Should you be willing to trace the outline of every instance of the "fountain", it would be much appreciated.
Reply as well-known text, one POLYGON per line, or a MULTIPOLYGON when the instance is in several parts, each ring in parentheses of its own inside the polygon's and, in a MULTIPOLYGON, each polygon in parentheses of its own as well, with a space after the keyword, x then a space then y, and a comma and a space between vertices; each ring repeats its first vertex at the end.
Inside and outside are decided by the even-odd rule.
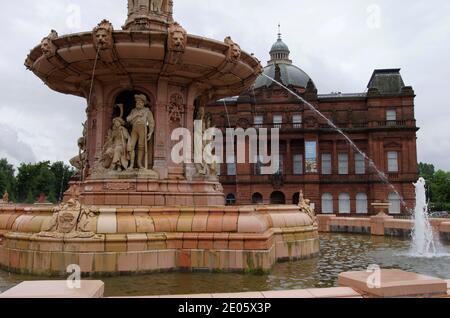
POLYGON ((412 254, 420 256, 431 257, 437 255, 437 241, 434 234, 433 229, 429 221, 428 214, 428 207, 426 195, 426 189, 425 187, 426 183, 425 179, 421 178, 415 183, 416 203, 414 214, 414 226, 412 234, 412 254))
POLYGON ((270 270, 277 261, 310 258, 319 253, 318 225, 306 199, 300 206, 224 206, 225 197, 214 167, 206 163, 175 163, 170 154, 174 144, 170 133, 179 128, 194 132, 194 119, 208 120, 207 104, 221 98, 237 95, 248 89, 262 71, 260 63, 254 56, 243 51, 230 37, 217 41, 189 34, 173 18, 173 0, 128 1, 128 17, 122 30, 116 30, 108 20, 101 21, 92 31, 61 36, 53 30, 28 56, 24 65, 54 91, 87 99, 87 117, 82 137, 78 140, 79 154, 70 161, 78 171, 79 180, 72 182, 61 205, 53 207, 0 206, 0 236, 5 235, 0 244, 0 267, 10 272, 38 275, 65 275, 68 266, 78 265, 82 274, 127 274, 180 269, 195 270, 257 272, 270 270))

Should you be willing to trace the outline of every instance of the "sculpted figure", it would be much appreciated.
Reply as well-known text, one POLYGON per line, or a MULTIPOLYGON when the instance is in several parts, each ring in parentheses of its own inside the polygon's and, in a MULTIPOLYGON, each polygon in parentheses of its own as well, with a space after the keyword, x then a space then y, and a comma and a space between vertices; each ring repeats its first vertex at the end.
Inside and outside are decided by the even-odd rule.
POLYGON ((317 220, 316 215, 314 209, 311 208, 311 201, 308 199, 306 199, 305 200, 303 191, 301 189, 299 199, 299 206, 301 209, 301 211, 309 215, 315 224, 316 224, 317 220))
POLYGON ((154 132, 155 126, 155 122, 153 114, 150 109, 145 107, 148 103, 146 95, 135 95, 136 106, 127 118, 127 122, 131 124, 132 126, 131 138, 128 144, 128 150, 131 156, 131 161, 129 169, 134 169, 136 161, 136 146, 137 148, 137 165, 139 169, 149 169, 148 154, 149 142, 151 142, 154 132))
POLYGON ((150 8, 152 12, 161 13, 162 11, 163 0, 151 0, 150 7, 150 8))
POLYGON ((204 107, 199 108, 196 120, 202 121, 202 126, 196 126, 197 131, 195 133, 202 136, 201 142, 200 140, 196 140, 195 149, 201 149, 202 155, 202 164, 196 163, 197 174, 201 176, 217 176, 217 164, 215 156, 209 151, 205 151, 205 148, 210 147, 212 150, 214 140, 204 141, 205 132, 214 127, 212 123, 212 117, 210 113, 206 114, 205 113, 204 107))
POLYGON ((76 168, 78 172, 82 172, 82 170, 84 170, 87 157, 87 123, 86 121, 83 125, 83 129, 82 138, 81 136, 78 140, 79 155, 75 157, 70 160, 70 164, 75 168, 76 168))
POLYGON ((53 42, 57 37, 58 39, 58 34, 55 30, 51 30, 50 34, 41 41, 41 49, 43 53, 46 57, 50 57, 54 55, 55 55, 57 49, 53 42))
POLYGON ((93 33, 93 40, 94 44, 97 49, 102 50, 111 49, 113 46, 113 28, 112 24, 108 21, 107 20, 103 20, 103 21, 99 23, 97 27, 94 28, 93 33))
POLYGON ((3 193, 2 202, 5 204, 9 203, 9 194, 7 190, 6 190, 4 194, 3 193))
POLYGON ((104 147, 104 158, 103 156, 104 168, 121 172, 123 170, 128 169, 129 159, 129 154, 127 148, 128 143, 130 139, 130 136, 127 129, 124 127, 125 121, 121 117, 113 118, 113 126, 108 135, 107 140, 104 147))
POLYGON ((86 231, 88 225, 95 221, 98 215, 98 212, 95 208, 89 209, 84 208, 78 200, 71 199, 66 203, 64 203, 54 209, 54 213, 52 218, 48 225, 44 228, 44 232, 39 233, 38 236, 42 237, 59 238, 90 238, 96 235, 95 233, 86 231), (81 224, 80 220, 84 220, 81 224))
POLYGON ((238 62, 241 56, 241 49, 239 45, 234 42, 231 38, 232 37, 226 37, 224 41, 229 47, 227 55, 227 59, 229 62, 236 63, 238 62))

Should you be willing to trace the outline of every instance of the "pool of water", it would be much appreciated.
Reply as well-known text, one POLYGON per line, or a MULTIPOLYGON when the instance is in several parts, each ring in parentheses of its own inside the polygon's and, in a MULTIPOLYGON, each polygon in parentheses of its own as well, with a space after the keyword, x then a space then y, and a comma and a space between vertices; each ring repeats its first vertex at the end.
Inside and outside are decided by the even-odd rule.
MULTIPOLYGON (((372 264, 376 264, 383 268, 396 268, 446 279, 450 279, 450 245, 442 245, 442 257, 430 258, 418 258, 409 255, 410 241, 395 238, 377 237, 343 234, 323 234, 321 238, 321 252, 318 258, 302 261, 277 264, 271 273, 266 275, 223 274, 207 273, 166 273, 124 277, 101 278, 106 284, 105 296, 140 296, 180 294, 236 292, 299 289, 321 287, 334 287, 337 283, 337 278, 339 274, 346 271, 365 270, 372 264)), ((34 280, 43 278, 15 275, 0 271, 0 291, 4 291, 25 280, 34 280)))

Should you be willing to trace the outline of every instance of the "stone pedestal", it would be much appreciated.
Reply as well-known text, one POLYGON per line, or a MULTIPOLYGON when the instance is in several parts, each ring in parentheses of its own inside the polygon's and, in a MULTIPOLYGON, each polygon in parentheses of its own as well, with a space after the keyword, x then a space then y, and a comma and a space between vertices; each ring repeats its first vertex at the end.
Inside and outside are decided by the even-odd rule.
POLYGON ((1 294, 0 293, 0 298, 65 298, 63 299, 72 298, 102 298, 104 294, 104 283, 101 281, 96 281, 82 280, 81 283, 80 288, 69 288, 67 281, 28 281, 20 284, 1 294))
POLYGON ((385 203, 377 202, 372 204, 375 210, 375 211, 379 213, 375 216, 370 218, 371 230, 371 234, 375 236, 384 236, 385 234, 385 223, 387 220, 391 220, 394 218, 391 216, 387 215, 389 208, 391 204, 389 203, 385 203))

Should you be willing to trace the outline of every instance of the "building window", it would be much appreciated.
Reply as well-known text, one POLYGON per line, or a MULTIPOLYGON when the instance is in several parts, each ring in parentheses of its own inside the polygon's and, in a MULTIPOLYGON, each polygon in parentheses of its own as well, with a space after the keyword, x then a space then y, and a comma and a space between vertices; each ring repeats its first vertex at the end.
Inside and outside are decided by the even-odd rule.
POLYGON ((359 154, 355 154, 355 174, 361 175, 366 173, 365 160, 364 156, 363 155, 358 153, 359 154))
POLYGON ((394 173, 399 172, 398 157, 398 152, 394 151, 390 151, 389 153, 388 151, 388 172, 394 173))
POLYGON ((226 198, 226 205, 235 205, 236 203, 236 198, 234 194, 228 194, 226 198))
POLYGON ((350 195, 347 193, 341 193, 339 196, 339 213, 342 214, 350 214, 351 210, 350 201, 350 195))
POLYGON ((293 123, 293 128, 302 128, 302 115, 294 115, 292 119, 293 123))
POLYGON ((331 175, 332 173, 332 158, 331 154, 322 154, 322 174, 325 175, 331 175))
POLYGON ((356 213, 359 214, 367 214, 368 212, 368 198, 366 194, 364 193, 358 193, 356 197, 356 213))
POLYGON ((392 214, 401 214, 401 201, 399 195, 396 193, 393 192, 389 194, 389 204, 390 202, 389 213, 392 214))
POLYGON ((273 118, 273 122, 274 128, 282 128, 283 120, 283 119, 282 115, 274 115, 273 118))
POLYGON ((254 193, 252 197, 252 203, 255 204, 263 204, 263 195, 260 193, 254 193))
POLYGON ((276 191, 271 194, 270 200, 271 204, 278 204, 282 205, 286 204, 286 198, 284 194, 285 193, 279 192, 281 191, 276 191))
POLYGON ((396 110, 389 110, 386 112, 386 116, 387 124, 390 125, 396 125, 397 119, 397 115, 396 110))
POLYGON ((338 157, 339 165, 339 174, 342 175, 348 175, 349 171, 349 159, 348 154, 344 153, 340 153, 338 157))
POLYGON ((293 161, 294 167, 293 168, 294 175, 301 175, 304 173, 303 164, 303 155, 299 154, 300 155, 294 155, 293 161))
POLYGON ((262 128, 264 123, 264 119, 263 116, 259 115, 256 115, 254 118, 254 124, 255 128, 262 128))
POLYGON ((332 214, 334 213, 333 202, 333 198, 332 194, 328 193, 326 193, 322 195, 322 213, 325 214, 332 214))
POLYGON ((229 156, 228 158, 227 156, 227 172, 228 176, 236 176, 236 167, 235 158, 233 156, 229 156))

